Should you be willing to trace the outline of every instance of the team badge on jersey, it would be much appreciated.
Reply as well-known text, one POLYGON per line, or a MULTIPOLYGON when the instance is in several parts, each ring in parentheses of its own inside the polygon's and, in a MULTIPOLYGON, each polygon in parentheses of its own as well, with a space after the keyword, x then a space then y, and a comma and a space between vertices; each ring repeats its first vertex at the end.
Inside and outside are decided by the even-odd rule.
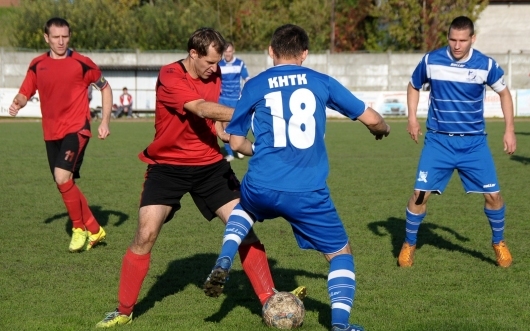
POLYGON ((427 178, 428 172, 420 171, 419 174, 419 178, 417 180, 422 182, 427 183, 427 178))

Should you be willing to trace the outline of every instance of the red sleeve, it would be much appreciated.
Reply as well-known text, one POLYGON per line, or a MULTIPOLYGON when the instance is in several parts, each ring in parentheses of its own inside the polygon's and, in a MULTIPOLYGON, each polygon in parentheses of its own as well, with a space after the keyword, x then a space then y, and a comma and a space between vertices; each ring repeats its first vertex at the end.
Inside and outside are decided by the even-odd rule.
POLYGON ((42 56, 40 56, 34 59, 33 59, 28 68, 27 73, 19 90, 19 93, 25 96, 28 100, 35 94, 37 89, 36 72, 38 63, 42 60, 42 56))
POLYGON ((188 80, 185 73, 178 62, 166 66, 161 69, 158 80, 156 93, 157 95, 157 101, 161 102, 166 107, 172 109, 181 114, 185 114, 184 104, 196 100, 203 99, 188 80))
POLYGON ((74 52, 76 59, 80 60, 88 69, 84 77, 84 81, 88 84, 86 85, 94 84, 98 90, 102 90, 109 84, 103 76, 101 71, 97 65, 89 58, 74 52))

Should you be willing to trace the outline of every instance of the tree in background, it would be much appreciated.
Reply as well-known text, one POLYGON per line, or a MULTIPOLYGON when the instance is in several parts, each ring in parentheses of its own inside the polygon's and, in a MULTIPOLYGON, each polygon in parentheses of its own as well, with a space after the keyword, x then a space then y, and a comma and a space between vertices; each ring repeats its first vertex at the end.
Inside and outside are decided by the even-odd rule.
POLYGON ((266 51, 274 29, 286 23, 298 24, 306 30, 310 38, 310 51, 315 52, 330 50, 334 52, 357 51, 379 52, 390 51, 428 51, 445 44, 447 29, 452 19, 459 15, 466 15, 475 20, 487 4, 487 0, 302 0, 84 0, 80 1, 64 0, 42 0, 36 1, 22 0, 20 7, 14 8, 4 15, 7 19, 0 23, 0 27, 9 38, 9 44, 14 47, 34 49, 46 49, 42 36, 44 23, 53 16, 65 17, 72 26, 72 47, 82 50, 116 50, 120 49, 161 50, 185 50, 188 37, 196 29, 206 26, 218 29, 225 37, 236 44, 238 51, 266 51))
POLYGON ((329 28, 330 0, 315 0, 311 1, 303 0, 229 0, 222 1, 218 0, 211 1, 217 13, 218 28, 225 37, 235 43, 238 50, 253 51, 263 51, 267 49, 274 30, 279 26, 287 23, 296 24, 304 28, 310 37, 310 51, 322 51, 329 48, 329 28))
POLYGON ((465 15, 475 21, 488 4, 488 0, 455 0, 451 1, 441 0, 386 0, 373 10, 372 15, 378 19, 367 30, 367 40, 364 46, 368 51, 427 51, 435 49, 446 44, 447 29, 454 18, 461 15, 465 15))
POLYGON ((211 1, 207 0, 198 1, 188 0, 173 1, 173 0, 151 0, 137 9, 136 15, 137 19, 137 30, 135 34, 136 40, 136 47, 142 50, 186 50, 189 36, 196 30, 201 27, 212 27, 217 28, 215 10, 211 5, 211 1))
POLYGON ((34 49, 47 49, 43 37, 43 28, 47 20, 56 16, 65 18, 71 25, 72 36, 71 47, 78 49, 95 50, 103 50, 129 48, 130 42, 135 40, 134 35, 135 31, 134 26, 135 18, 131 14, 131 9, 138 5, 139 0, 85 0, 81 1, 59 0, 41 0, 37 1, 21 1, 21 5, 9 15, 7 28, 10 44, 15 47, 34 49))

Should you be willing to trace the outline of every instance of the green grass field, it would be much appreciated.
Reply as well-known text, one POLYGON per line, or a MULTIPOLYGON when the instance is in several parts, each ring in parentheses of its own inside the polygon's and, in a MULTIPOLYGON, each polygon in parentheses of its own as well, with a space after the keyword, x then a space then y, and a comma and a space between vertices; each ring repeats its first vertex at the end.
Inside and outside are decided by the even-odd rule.
MULTIPOLYGON (((489 225, 483 213, 483 198, 479 195, 465 195, 456 173, 442 196, 433 196, 429 203, 428 214, 420 230, 415 265, 408 269, 397 268, 396 259, 404 238, 404 208, 412 191, 417 161, 422 144, 415 145, 406 132, 406 121, 390 121, 392 132, 388 139, 376 142, 360 123, 330 120, 326 136, 331 169, 329 184, 333 198, 350 236, 356 264, 357 292, 350 321, 364 325, 368 331, 468 331, 528 330, 530 323, 529 283, 530 250, 529 199, 530 121, 517 120, 518 151, 511 157, 503 153, 503 120, 488 121, 489 140, 507 205, 506 238, 515 261, 509 269, 496 268, 489 225)), ((88 147, 78 184, 86 196, 94 213, 107 232, 107 242, 90 251, 77 254, 69 253, 70 225, 65 209, 48 169, 40 122, 10 120, 0 124, 0 330, 89 330, 116 306, 121 259, 136 229, 137 209, 145 167, 136 156, 152 139, 155 130, 151 121, 122 121, 111 124, 112 135, 104 141, 93 138, 88 147)), ((173 220, 165 225, 152 254, 151 268, 145 280, 135 311, 135 321, 123 330, 269 330, 261 321, 261 307, 237 261, 223 295, 217 299, 207 298, 200 289, 220 249, 223 230, 221 222, 204 220, 187 195, 181 210, 173 220)), ((306 318, 301 330, 329 330, 330 312, 326 284, 328 264, 317 252, 299 250, 288 225, 284 220, 273 220, 254 227, 266 246, 277 289, 290 290, 299 285, 307 285, 306 318)), ((240 179, 246 171, 245 159, 232 161, 232 165, 240 179)))

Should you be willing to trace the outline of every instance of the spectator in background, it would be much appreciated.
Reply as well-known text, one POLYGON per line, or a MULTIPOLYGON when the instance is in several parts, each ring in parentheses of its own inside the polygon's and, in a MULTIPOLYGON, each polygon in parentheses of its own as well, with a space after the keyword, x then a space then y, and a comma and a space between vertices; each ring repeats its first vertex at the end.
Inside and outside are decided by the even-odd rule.
MULTIPOLYGON (((219 99, 219 103, 234 108, 241 94, 241 81, 246 82, 249 78, 249 74, 246 66, 244 62, 234 56, 235 50, 234 46, 232 42, 227 42, 227 46, 224 52, 224 58, 219 63, 222 75, 221 92, 219 99)), ((225 159, 230 162, 234 159, 234 153, 227 142, 225 148, 227 155, 225 159)), ((238 158, 243 158, 244 154, 237 153, 238 158)))
POLYGON ((123 87, 123 93, 119 96, 120 104, 118 107, 118 109, 115 114, 115 117, 118 118, 123 114, 127 116, 127 118, 131 118, 133 117, 132 108, 133 100, 132 95, 128 93, 128 91, 127 87, 123 87))
POLYGON ((71 33, 69 23, 61 18, 51 18, 44 27, 44 38, 51 50, 33 59, 22 84, 9 109, 9 115, 16 116, 38 89, 41 103, 42 125, 50 170, 72 222, 72 236, 69 249, 72 253, 90 249, 105 238, 106 234, 93 215, 85 197, 76 184, 75 179, 80 178, 79 172, 87 145, 91 136, 90 116, 87 93, 90 83, 101 92, 103 109, 102 120, 98 129, 98 137, 103 140, 110 134, 109 123, 111 115, 112 91, 110 86, 95 63, 88 58, 68 48, 71 33))

